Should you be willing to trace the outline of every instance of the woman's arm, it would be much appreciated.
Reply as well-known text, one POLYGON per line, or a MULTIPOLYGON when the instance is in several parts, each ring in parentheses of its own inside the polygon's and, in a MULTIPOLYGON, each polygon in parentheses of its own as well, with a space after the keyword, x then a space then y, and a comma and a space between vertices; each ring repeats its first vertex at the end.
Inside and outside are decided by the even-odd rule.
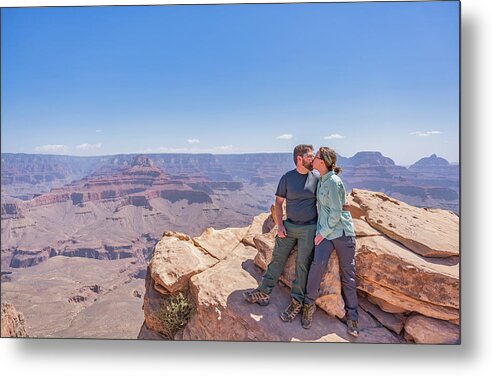
POLYGON ((328 206, 330 210, 328 218, 327 223, 324 227, 322 227, 319 233, 323 238, 327 238, 333 231, 335 227, 341 219, 342 211, 345 200, 344 198, 345 196, 344 188, 342 183, 337 181, 329 181, 328 188, 328 206))

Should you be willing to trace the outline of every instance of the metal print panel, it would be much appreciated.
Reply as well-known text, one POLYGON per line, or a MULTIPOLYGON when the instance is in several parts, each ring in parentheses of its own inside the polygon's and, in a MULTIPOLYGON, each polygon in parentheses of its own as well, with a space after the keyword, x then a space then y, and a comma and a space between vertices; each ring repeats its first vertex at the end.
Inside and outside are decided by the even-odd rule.
POLYGON ((230 341, 331 342, 406 344, 460 344, 460 224, 459 107, 460 3, 456 1, 422 2, 383 2, 1 8, 1 35, 1 267, 2 337, 230 341))

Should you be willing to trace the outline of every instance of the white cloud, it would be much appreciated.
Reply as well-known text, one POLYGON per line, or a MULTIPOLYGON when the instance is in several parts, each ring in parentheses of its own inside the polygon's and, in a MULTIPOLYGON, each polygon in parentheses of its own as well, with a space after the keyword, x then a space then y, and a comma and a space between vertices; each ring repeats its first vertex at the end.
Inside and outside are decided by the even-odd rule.
POLYGON ((279 136, 277 136, 277 139, 285 140, 289 140, 293 138, 293 135, 291 134, 283 134, 279 136))
POLYGON ((212 153, 210 154, 225 152, 230 152, 234 150, 234 145, 225 145, 223 146, 218 146, 211 148, 197 148, 193 147, 187 148, 176 148, 172 147, 162 146, 155 148, 149 148, 140 152, 144 153, 183 153, 188 154, 188 153, 192 154, 199 153, 212 153))
POLYGON ((332 134, 328 136, 326 136, 323 138, 329 140, 336 139, 342 139, 346 138, 346 137, 340 134, 334 133, 336 134, 332 134))
POLYGON ((233 150, 233 145, 227 145, 223 146, 218 146, 213 149, 220 152, 224 152, 233 150))
POLYGON ((427 131, 421 132, 423 131, 418 131, 410 133, 411 135, 415 135, 421 137, 426 137, 434 135, 441 134, 441 133, 442 132, 433 130, 434 131, 427 131))
POLYGON ((97 133, 100 133, 104 131, 100 129, 98 129, 94 131, 97 133))
POLYGON ((200 140, 195 138, 191 139, 188 139, 187 142, 191 144, 195 144, 200 142, 200 140))
POLYGON ((198 149, 188 148, 175 148, 163 146, 162 146, 155 149, 148 149, 143 152, 148 153, 155 153, 153 152, 162 153, 196 153, 200 151, 198 149))
POLYGON ((80 150, 87 151, 101 149, 102 145, 101 143, 96 144, 92 144, 82 143, 84 144, 77 145, 76 148, 80 150))
POLYGON ((45 153, 65 153, 69 150, 68 146, 64 145, 59 145, 51 144, 49 145, 44 145, 35 147, 34 151, 36 152, 45 153))

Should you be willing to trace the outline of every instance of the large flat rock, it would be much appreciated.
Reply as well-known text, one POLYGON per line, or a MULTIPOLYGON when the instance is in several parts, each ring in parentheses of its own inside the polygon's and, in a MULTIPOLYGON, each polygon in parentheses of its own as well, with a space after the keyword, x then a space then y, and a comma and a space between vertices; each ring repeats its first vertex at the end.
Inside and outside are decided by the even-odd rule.
POLYGON ((453 212, 437 209, 418 208, 391 198, 381 193, 354 189, 352 193, 353 199, 365 213, 365 219, 371 226, 396 241, 404 245, 414 252, 426 257, 446 257, 459 255, 459 219, 453 212))
POLYGON ((442 259, 431 259, 422 257, 414 253, 397 243, 385 237, 365 237, 357 239, 356 265, 357 287, 368 294, 389 303, 406 311, 415 311, 427 316, 445 320, 456 320, 459 316, 459 266, 442 259))

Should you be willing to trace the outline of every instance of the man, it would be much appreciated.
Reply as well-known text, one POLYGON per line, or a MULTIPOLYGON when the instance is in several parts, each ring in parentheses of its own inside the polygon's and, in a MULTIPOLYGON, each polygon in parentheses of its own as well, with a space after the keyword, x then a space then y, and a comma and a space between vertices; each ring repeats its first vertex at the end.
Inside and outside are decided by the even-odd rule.
POLYGON ((298 247, 295 271, 295 279, 292 283, 291 294, 292 298, 290 304, 280 316, 282 320, 288 322, 293 321, 302 308, 310 263, 312 259, 317 222, 316 191, 319 177, 312 172, 312 164, 314 157, 312 145, 301 144, 295 147, 293 155, 296 168, 284 174, 280 180, 276 193, 274 216, 275 221, 278 226, 272 260, 268 266, 257 289, 243 294, 245 300, 250 303, 256 303, 262 306, 268 305, 271 292, 283 270, 289 255, 296 244, 298 247), (285 200, 287 219, 283 221, 282 205, 285 200))

